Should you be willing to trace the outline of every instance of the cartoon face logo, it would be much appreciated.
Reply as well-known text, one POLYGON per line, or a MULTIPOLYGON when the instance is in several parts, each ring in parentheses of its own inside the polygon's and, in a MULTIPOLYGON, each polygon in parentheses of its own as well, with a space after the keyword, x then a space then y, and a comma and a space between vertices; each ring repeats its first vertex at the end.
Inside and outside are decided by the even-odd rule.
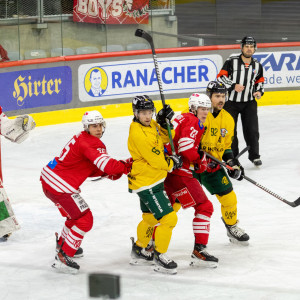
POLYGON ((228 132, 225 128, 221 128, 220 133, 223 138, 225 137, 228 132))
POLYGON ((108 82, 108 78, 106 73, 102 68, 98 67, 92 67, 86 74, 84 82, 85 89, 87 93, 88 94, 93 97, 101 97, 105 92, 107 88, 108 82))

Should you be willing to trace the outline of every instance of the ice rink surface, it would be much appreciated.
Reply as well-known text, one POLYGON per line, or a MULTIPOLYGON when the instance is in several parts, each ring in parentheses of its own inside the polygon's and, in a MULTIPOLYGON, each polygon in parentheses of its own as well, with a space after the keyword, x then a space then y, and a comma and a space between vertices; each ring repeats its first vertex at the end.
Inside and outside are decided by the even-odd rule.
MULTIPOLYGON (((86 236, 82 244, 84 251, 84 257, 76 260, 82 266, 78 275, 57 274, 51 267, 55 254, 55 232, 60 232, 64 222, 55 206, 43 195, 39 178, 42 167, 58 154, 73 135, 82 130, 81 122, 43 127, 38 127, 31 133, 31 137, 21 145, 13 144, 2 138, 2 163, 5 189, 10 199, 22 229, 12 235, 8 242, 0 244, 0 300, 80 300, 89 299, 87 278, 89 273, 113 273, 121 276, 121 299, 132 300, 139 299, 144 300, 157 299, 162 300, 225 299, 300 300, 300 207, 293 208, 275 198, 246 181, 234 181, 234 187, 238 200, 238 217, 242 228, 250 235, 250 245, 246 247, 230 244, 221 220, 220 204, 215 196, 207 195, 214 205, 215 211, 211 221, 211 232, 207 251, 219 258, 219 265, 217 269, 191 268, 189 264, 194 241, 192 229, 193 209, 180 210, 178 224, 174 230, 168 253, 178 264, 178 275, 165 275, 156 273, 149 266, 135 267, 129 265, 131 246, 130 236, 136 237, 136 227, 141 218, 138 197, 128 192, 126 175, 117 181, 101 180, 96 182, 86 181, 82 186, 82 195, 90 206, 94 216, 94 227, 86 236)), ((300 105, 293 106, 271 106, 259 108, 261 158, 264 165, 259 169, 254 167, 245 154, 240 159, 248 176, 291 202, 300 197, 300 105)), ((107 119, 107 128, 103 138, 110 155, 119 159, 129 157, 127 146, 128 129, 131 121, 131 116, 114 119, 107 119)), ((239 128, 241 150, 245 145, 239 128)))

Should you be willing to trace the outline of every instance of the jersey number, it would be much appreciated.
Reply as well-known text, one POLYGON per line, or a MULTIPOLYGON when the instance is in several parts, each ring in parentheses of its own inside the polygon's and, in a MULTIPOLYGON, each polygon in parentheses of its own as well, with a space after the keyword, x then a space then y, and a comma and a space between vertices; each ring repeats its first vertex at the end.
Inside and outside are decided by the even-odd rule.
POLYGON ((216 128, 211 128, 211 136, 217 136, 218 129, 216 128))
POLYGON ((70 146, 71 144, 75 144, 75 140, 73 137, 67 144, 63 150, 62 151, 59 158, 60 161, 64 161, 63 160, 66 156, 70 150, 70 146))
POLYGON ((156 149, 154 146, 152 149, 152 152, 156 154, 157 155, 159 155, 160 154, 160 150, 156 149))
POLYGON ((198 132, 194 127, 189 128, 191 129, 191 133, 190 134, 191 138, 195 139, 196 136, 198 132))

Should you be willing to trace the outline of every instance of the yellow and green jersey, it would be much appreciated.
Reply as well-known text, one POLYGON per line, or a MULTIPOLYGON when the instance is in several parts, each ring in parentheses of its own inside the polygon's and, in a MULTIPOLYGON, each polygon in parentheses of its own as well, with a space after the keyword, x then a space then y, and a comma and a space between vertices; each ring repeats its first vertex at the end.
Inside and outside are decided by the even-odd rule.
POLYGON ((234 120, 230 114, 226 111, 223 108, 215 118, 212 113, 209 113, 206 120, 204 124, 205 128, 205 131, 202 137, 201 144, 201 149, 217 158, 221 161, 225 150, 227 154, 227 152, 231 151, 231 146, 234 135, 234 120))
MULTIPOLYGON (((138 192, 149 189, 165 180, 168 171, 170 171, 173 167, 173 161, 169 159, 165 160, 164 145, 169 142, 168 132, 159 125, 156 121, 152 120, 149 126, 144 126, 137 122, 133 121, 130 126, 128 141, 128 149, 133 159, 133 163, 131 171, 128 175, 129 191, 132 192, 138 192)), ((174 137, 174 132, 172 129, 172 134, 174 137)))

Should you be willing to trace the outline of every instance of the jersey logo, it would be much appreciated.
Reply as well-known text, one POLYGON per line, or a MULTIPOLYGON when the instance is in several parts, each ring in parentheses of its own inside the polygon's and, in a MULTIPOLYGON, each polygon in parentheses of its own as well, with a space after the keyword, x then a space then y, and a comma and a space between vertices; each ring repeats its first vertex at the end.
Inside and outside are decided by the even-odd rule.
POLYGON ((200 129, 202 130, 204 126, 202 122, 199 120, 198 124, 200 129))
POLYGON ((53 170, 57 164, 57 160, 56 162, 55 157, 53 160, 49 162, 47 166, 51 169, 53 170))
POLYGON ((221 128, 220 131, 222 137, 225 137, 228 132, 225 128, 221 128))
POLYGON ((222 179, 222 184, 224 185, 228 185, 229 183, 229 182, 226 176, 225 175, 222 179))

